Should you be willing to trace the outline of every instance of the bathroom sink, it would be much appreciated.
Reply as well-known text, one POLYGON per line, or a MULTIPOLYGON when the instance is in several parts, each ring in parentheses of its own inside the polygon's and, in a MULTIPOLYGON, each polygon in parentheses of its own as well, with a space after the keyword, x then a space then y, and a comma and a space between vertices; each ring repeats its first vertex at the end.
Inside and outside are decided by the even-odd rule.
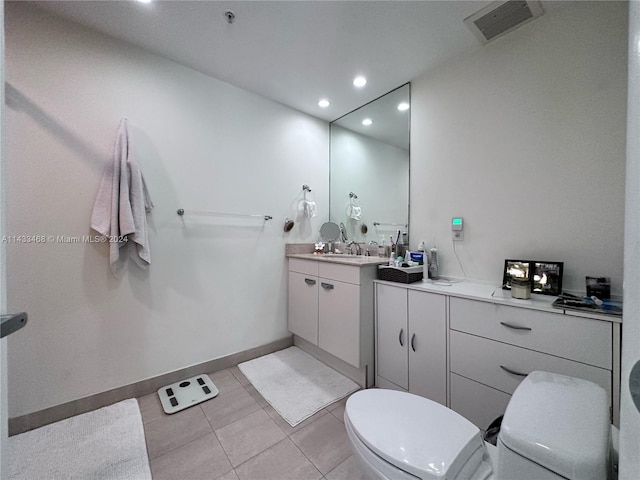
POLYGON ((339 263, 345 263, 365 265, 370 264, 380 264, 387 263, 389 260, 376 256, 355 255, 341 254, 325 254, 318 256, 320 260, 339 263))

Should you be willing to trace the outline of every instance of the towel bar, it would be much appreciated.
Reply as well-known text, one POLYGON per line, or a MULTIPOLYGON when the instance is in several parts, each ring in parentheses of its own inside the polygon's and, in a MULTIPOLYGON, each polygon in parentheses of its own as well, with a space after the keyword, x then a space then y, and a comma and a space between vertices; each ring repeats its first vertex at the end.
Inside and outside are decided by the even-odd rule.
POLYGON ((402 223, 393 223, 377 222, 373 222, 373 225, 376 226, 384 225, 395 226, 402 226, 406 227, 409 225, 402 223))
POLYGON ((208 212, 202 211, 186 210, 181 208, 176 211, 178 215, 182 216, 186 213, 190 214, 212 216, 240 217, 249 218, 263 218, 264 222, 273 219, 273 217, 269 215, 249 214, 226 213, 220 212, 208 212))

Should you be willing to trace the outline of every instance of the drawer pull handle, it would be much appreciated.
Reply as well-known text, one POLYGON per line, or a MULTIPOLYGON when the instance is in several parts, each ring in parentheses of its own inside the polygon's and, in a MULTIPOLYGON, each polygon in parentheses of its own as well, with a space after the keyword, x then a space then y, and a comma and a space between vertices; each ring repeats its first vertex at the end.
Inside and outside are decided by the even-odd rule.
POLYGON ((508 373, 518 376, 526 377, 528 374, 515 371, 508 368, 502 365, 499 367, 508 373))
POLYGON ((312 279, 306 278, 305 279, 305 283, 309 285, 315 285, 316 283, 316 281, 312 279))
POLYGON ((402 327, 399 333, 399 342, 402 347, 404 347, 403 339, 403 335, 404 331, 402 327))
POLYGON ((529 327, 526 327, 515 325, 508 323, 504 322, 500 322, 500 324, 506 327, 517 330, 529 331, 533 330, 529 327))
POLYGON ((416 335, 415 332, 412 336, 411 341, 411 347, 414 352, 416 351, 415 346, 415 341, 416 335))
POLYGON ((325 289, 329 290, 334 289, 334 285, 322 282, 321 281, 321 286, 325 289))

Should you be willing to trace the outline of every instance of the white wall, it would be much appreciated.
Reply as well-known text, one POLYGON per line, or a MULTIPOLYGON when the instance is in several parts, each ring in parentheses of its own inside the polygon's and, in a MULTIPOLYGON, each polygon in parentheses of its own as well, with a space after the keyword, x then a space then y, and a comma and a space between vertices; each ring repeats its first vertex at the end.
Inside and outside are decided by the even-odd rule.
POLYGON ((328 124, 179 65, 16 2, 8 2, 6 9, 7 63, 7 231, 8 235, 88 235, 92 205, 122 115, 130 118, 133 151, 145 175, 156 208, 149 217, 152 266, 146 273, 131 264, 127 275, 118 282, 109 271, 107 245, 90 244, 8 244, 9 308, 29 311, 30 322, 23 335, 17 335, 9 341, 9 414, 13 417, 258 346, 287 336, 284 243, 317 241, 318 226, 328 219, 328 124), (180 216, 175 211, 181 207, 187 209, 273 215, 273 221, 180 216), (304 183, 311 185, 320 214, 309 222, 302 219, 297 210, 304 183), (282 230, 285 217, 297 219, 295 230, 285 235, 282 230))
MULTIPOLYGON (((7 339, 1 339, 0 344, 0 480, 8 480, 8 447, 8 396, 7 344, 7 339)), ((5 211, 4 207, 5 195, 4 171, 5 165, 5 143, 4 139, 5 121, 4 92, 0 92, 0 235, 5 234, 5 211)), ((8 313, 6 302, 6 250, 4 244, 0 244, 0 313, 8 313)), ((5 49, 4 26, 4 2, 0 7, 0 85, 4 84, 5 70, 4 53, 5 49)))
POLYGON ((332 124, 331 129, 331 220, 337 223, 344 222, 350 240, 380 242, 380 237, 384 234, 387 245, 391 234, 395 235, 399 227, 386 225, 374 227, 372 223, 408 223, 407 208, 409 200, 409 152, 405 150, 332 124), (347 209, 350 203, 349 192, 353 192, 358 196, 357 203, 362 209, 361 222, 347 217, 347 209), (366 234, 362 234, 360 228, 363 223, 369 228, 366 234))
POLYGON ((620 457, 619 479, 624 480, 635 480, 640 470, 640 416, 630 396, 629 381, 630 372, 636 362, 640 361, 640 220, 638 204, 640 204, 640 138, 638 134, 640 130, 640 3, 634 1, 629 3, 629 51, 627 149, 626 174, 625 246, 624 253, 626 267, 624 277, 624 302, 625 308, 623 328, 621 384, 620 457))
POLYGON ((585 275, 611 276, 613 292, 622 293, 626 99, 626 60, 627 4, 623 2, 569 2, 515 31, 412 81, 411 170, 411 246, 422 240, 439 248, 443 275, 462 276, 452 249, 450 222, 452 216, 464 217, 465 239, 455 245, 468 277, 500 284, 504 258, 520 258, 565 262, 564 288, 585 291, 585 275))

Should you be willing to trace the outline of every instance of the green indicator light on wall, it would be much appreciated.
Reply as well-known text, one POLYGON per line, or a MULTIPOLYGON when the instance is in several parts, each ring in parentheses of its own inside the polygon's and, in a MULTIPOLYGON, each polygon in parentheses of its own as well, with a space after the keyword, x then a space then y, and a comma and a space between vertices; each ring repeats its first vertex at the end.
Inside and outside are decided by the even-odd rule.
POLYGON ((462 230, 463 226, 463 221, 462 217, 453 217, 452 220, 452 229, 455 230, 462 230))

